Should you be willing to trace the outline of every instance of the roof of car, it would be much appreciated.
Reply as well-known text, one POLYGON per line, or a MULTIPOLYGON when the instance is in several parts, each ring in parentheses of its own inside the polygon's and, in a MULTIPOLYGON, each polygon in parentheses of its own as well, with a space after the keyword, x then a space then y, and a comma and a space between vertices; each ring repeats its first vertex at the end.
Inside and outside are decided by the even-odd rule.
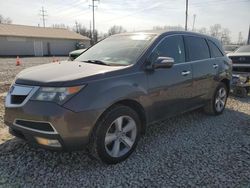
POLYGON ((222 48, 221 45, 220 41, 217 39, 213 37, 199 33, 187 31, 174 31, 158 30, 144 30, 142 31, 129 32, 125 33, 117 34, 118 35, 124 35, 139 34, 143 34, 141 33, 148 34, 152 34, 158 36, 162 36, 178 34, 187 35, 197 36, 209 39, 215 43, 222 48))
POLYGON ((214 39, 214 37, 213 37, 199 33, 187 31, 175 31, 159 30, 144 30, 140 31, 130 32, 118 34, 116 35, 122 35, 135 34, 139 34, 143 33, 148 34, 153 34, 158 36, 163 35, 178 34, 192 35, 208 38, 214 39))

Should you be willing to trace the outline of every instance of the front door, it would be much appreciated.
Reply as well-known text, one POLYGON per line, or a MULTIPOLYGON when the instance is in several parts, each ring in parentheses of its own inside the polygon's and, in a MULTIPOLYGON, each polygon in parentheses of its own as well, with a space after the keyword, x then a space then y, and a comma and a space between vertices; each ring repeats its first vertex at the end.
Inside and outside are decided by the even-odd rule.
POLYGON ((185 62, 185 51, 183 39, 182 35, 166 36, 157 46, 153 51, 149 57, 149 62, 153 64, 155 63, 158 57, 170 57, 174 59, 174 65, 170 68, 166 68, 156 69, 153 71, 147 73, 148 81, 148 90, 150 99, 152 103, 151 108, 152 121, 164 118, 172 115, 178 112, 184 111, 190 108, 192 95, 192 69, 191 65, 185 62))

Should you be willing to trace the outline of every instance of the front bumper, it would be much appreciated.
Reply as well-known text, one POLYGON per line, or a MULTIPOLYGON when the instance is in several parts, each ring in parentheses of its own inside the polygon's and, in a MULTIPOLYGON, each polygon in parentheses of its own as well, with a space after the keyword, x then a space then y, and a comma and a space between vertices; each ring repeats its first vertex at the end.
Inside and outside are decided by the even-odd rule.
POLYGON ((10 128, 10 133, 14 135, 24 139, 31 144, 43 147, 48 149, 63 150, 69 150, 67 151, 75 150, 84 149, 89 141, 90 134, 100 113, 97 110, 80 112, 77 113, 67 109, 55 103, 51 102, 46 102, 34 101, 30 100, 24 105, 20 107, 5 107, 4 123, 10 128), (16 123, 17 120, 22 120, 32 122, 47 122, 53 126, 54 131, 50 132, 42 131, 35 128, 29 128, 22 126, 18 126, 16 123), (61 146, 62 147, 54 147, 42 145, 38 143, 36 137, 58 140, 61 146))
POLYGON ((250 73, 250 63, 246 64, 233 64, 233 72, 249 73, 250 73))

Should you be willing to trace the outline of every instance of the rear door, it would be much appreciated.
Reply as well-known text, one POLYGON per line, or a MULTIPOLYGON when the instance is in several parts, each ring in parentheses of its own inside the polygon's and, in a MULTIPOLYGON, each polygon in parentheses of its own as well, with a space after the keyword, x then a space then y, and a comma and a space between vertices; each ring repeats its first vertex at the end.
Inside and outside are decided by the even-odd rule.
POLYGON ((204 38, 196 36, 185 36, 185 42, 186 50, 188 53, 188 61, 191 63, 193 71, 193 100, 196 106, 197 105, 202 105, 207 100, 209 92, 213 88, 214 82, 214 77, 216 76, 218 67, 214 64, 213 66, 214 62, 210 57, 210 53, 209 48, 207 42, 204 38))
POLYGON ((148 83, 148 90, 150 99, 152 102, 152 115, 153 119, 159 119, 167 117, 165 116, 170 116, 178 112, 184 111, 190 107, 190 100, 192 96, 192 69, 191 65, 185 62, 185 51, 183 39, 183 36, 180 35, 166 36, 154 49, 149 57, 149 61, 153 65, 158 57, 172 57, 175 62, 172 68, 166 68, 156 69, 153 71, 147 73, 148 83))
POLYGON ((207 40, 207 42, 209 46, 211 58, 213 68, 215 69, 216 74, 220 74, 219 73, 224 71, 223 67, 224 67, 223 65, 228 62, 225 60, 225 56, 224 55, 219 48, 213 41, 209 40, 207 40))

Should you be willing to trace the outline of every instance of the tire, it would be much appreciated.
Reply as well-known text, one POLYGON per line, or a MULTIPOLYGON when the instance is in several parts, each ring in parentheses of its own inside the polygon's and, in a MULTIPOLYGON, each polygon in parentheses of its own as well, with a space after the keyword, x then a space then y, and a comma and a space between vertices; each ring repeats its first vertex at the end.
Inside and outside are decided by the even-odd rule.
POLYGON ((141 122, 139 117, 137 113, 132 109, 126 106, 120 105, 116 105, 109 110, 103 114, 99 121, 97 122, 95 130, 93 132, 92 137, 89 148, 91 156, 107 164, 115 164, 123 161, 129 157, 135 149, 139 140, 140 136, 141 128, 141 122))
POLYGON ((235 96, 243 98, 247 97, 248 92, 247 89, 248 88, 240 87, 236 87, 235 89, 234 87, 233 93, 235 96))
POLYGON ((218 115, 222 114, 225 108, 227 100, 228 94, 228 89, 225 84, 221 82, 216 88, 214 93, 212 99, 209 100, 209 101, 204 108, 204 110, 207 114, 214 115, 218 115), (221 96, 220 94, 221 92, 221 96))

